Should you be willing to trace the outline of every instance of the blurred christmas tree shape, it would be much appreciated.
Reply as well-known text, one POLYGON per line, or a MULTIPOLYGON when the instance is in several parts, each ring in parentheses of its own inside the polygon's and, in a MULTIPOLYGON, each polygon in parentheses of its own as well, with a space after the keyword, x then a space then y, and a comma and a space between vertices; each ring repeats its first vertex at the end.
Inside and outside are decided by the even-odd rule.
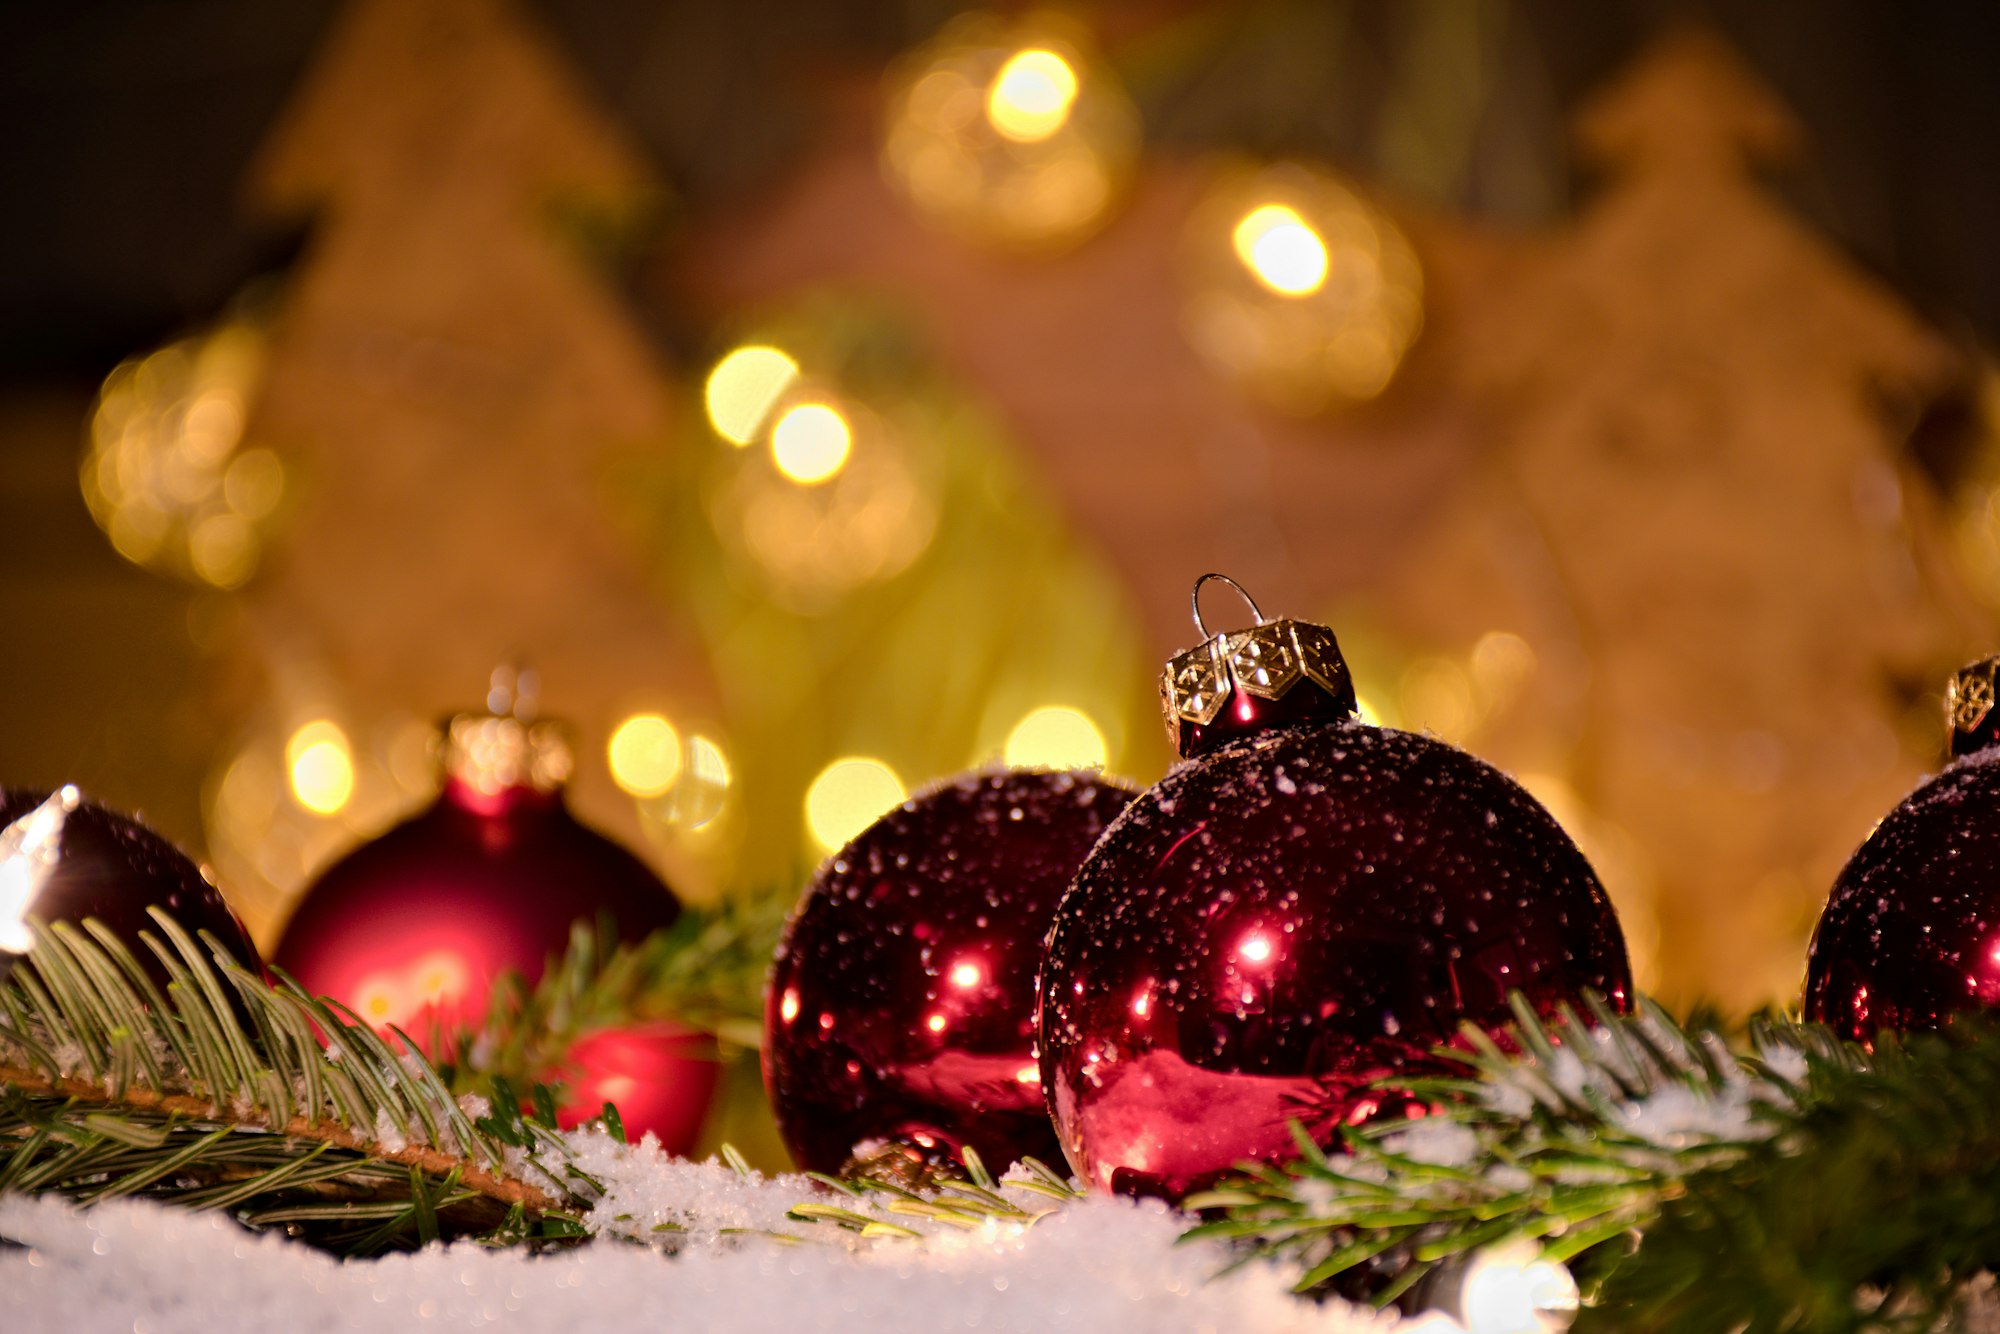
MULTIPOLYGON (((274 697, 308 676, 321 682, 316 699, 279 699, 281 736, 316 719, 348 719, 351 738, 388 736, 390 721, 462 707, 496 663, 524 654, 541 669, 549 711, 573 719, 596 760, 618 715, 656 708, 690 731, 710 715, 705 664, 605 512, 605 470, 617 449, 659 448, 671 401, 651 347, 591 262, 587 242, 640 215, 655 194, 640 160, 537 34, 505 0, 359 1, 338 19, 319 58, 254 164, 250 185, 262 207, 315 220, 312 237, 279 302, 250 416, 250 432, 282 455, 298 490, 294 520, 245 594, 244 675, 274 697)), ((639 822, 602 762, 577 773, 576 799, 589 818, 633 837, 639 822)), ((260 830, 212 817, 210 828, 254 849, 260 830)), ((310 805, 316 817, 336 820, 347 803, 329 798, 310 805)))

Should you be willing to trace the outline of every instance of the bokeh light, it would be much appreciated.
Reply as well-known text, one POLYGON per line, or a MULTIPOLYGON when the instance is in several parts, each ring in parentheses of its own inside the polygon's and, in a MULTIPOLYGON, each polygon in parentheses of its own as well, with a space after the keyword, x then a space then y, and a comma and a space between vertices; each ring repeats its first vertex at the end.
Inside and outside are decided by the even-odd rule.
POLYGON ((1269 405, 1304 415, 1375 398, 1388 386, 1422 326, 1423 278, 1414 250, 1387 215, 1327 171, 1296 164, 1222 173, 1190 215, 1184 243, 1182 318, 1188 341, 1216 373, 1269 405))
POLYGON ((1046 49, 1032 49, 1020 52, 1007 61, 993 81, 987 99, 987 115, 996 130, 1006 138, 1023 143, 1039 142, 1057 132, 1068 118, 1078 92, 1078 80, 1071 66, 1057 53, 1046 49))
POLYGON ((712 825, 726 808, 733 777, 727 754, 719 743, 698 733, 689 739, 682 777, 673 790, 672 799, 662 810, 662 816, 669 824, 690 830, 705 829, 712 825))
POLYGON ((1494 630, 1486 633, 1475 643, 1469 661, 1473 683, 1484 707, 1489 710, 1505 709, 1524 690, 1537 671, 1538 660, 1533 648, 1523 637, 1508 631, 1494 630))
POLYGON ((104 382, 90 421, 89 444, 80 472, 81 489, 92 516, 120 554, 141 567, 225 589, 239 588, 255 573, 264 537, 285 493, 285 469, 270 450, 244 446, 245 417, 262 368, 265 340, 261 327, 249 319, 235 319, 119 365, 104 382))
POLYGON ((895 429, 828 378, 816 373, 794 377, 765 411, 760 433, 769 450, 725 450, 717 456, 706 503, 715 531, 733 553, 748 560, 783 605, 799 610, 820 611, 843 593, 902 572, 930 543, 938 523, 934 479, 916 465, 923 461, 895 429))
POLYGON ((750 344, 733 350, 717 363, 706 381, 704 397, 708 418, 714 430, 725 439, 738 446, 748 445, 758 435, 779 400, 799 378, 800 368, 792 358, 777 348, 750 344))
POLYGON ((822 770, 809 786, 804 803, 808 830, 819 847, 831 851, 846 844, 884 814, 906 800, 906 788, 891 766, 876 758, 858 756, 838 759, 822 770))
POLYGON ((1102 768, 1108 763, 1108 746, 1103 732, 1089 715, 1074 707, 1054 705, 1036 708, 1020 720, 1007 737, 1003 753, 1006 763, 1012 766, 1055 769, 1079 769, 1102 768))
POLYGON ((643 713, 626 718, 613 730, 607 748, 607 759, 614 782, 625 792, 641 798, 660 796, 673 787, 683 769, 683 746, 678 732, 667 718, 657 713, 643 713))
POLYGON ((771 438, 772 455, 779 471, 788 478, 803 485, 817 485, 837 475, 846 464, 852 448, 852 433, 845 419, 837 409, 825 403, 805 403, 788 408, 773 427, 771 438))
POLYGON ((339 726, 327 719, 317 719, 298 728, 287 742, 285 752, 286 768, 293 797, 302 808, 319 815, 333 815, 346 806, 353 793, 355 776, 353 758, 347 737, 339 726))
POLYGON ((1530 1241, 1486 1248, 1474 1254, 1461 1279, 1457 1307, 1468 1334, 1558 1334, 1573 1324, 1581 1301, 1578 1285, 1568 1269, 1561 1263, 1542 1257, 1530 1241))
POLYGON ((291 663, 279 672, 278 693, 299 703, 252 714, 219 754, 203 786, 203 829, 208 854, 235 907, 259 943, 269 943, 309 878, 361 838, 380 832, 436 795, 439 784, 439 733, 435 722, 402 710, 373 716, 364 723, 315 665, 303 672, 291 663), (321 807, 332 805, 344 759, 348 793, 337 809, 319 809, 300 798, 294 762, 304 758, 300 777, 321 807), (333 745, 306 758, 309 749, 320 742, 333 745))
POLYGON ((1325 241, 1290 206, 1267 203, 1251 209, 1232 231, 1232 242, 1239 259, 1264 286, 1284 296, 1304 296, 1319 290, 1325 283, 1329 261, 1325 241))
POLYGON ((888 179, 928 218, 974 239, 1012 248, 1049 249, 1072 244, 1100 226, 1135 170, 1139 146, 1137 113, 1112 74, 1087 56, 1083 36, 1050 19, 1011 23, 987 14, 970 14, 956 21, 892 72, 882 159, 888 179))
POLYGON ((1458 660, 1443 654, 1416 658, 1403 672, 1399 690, 1400 716, 1406 726, 1460 745, 1468 741, 1477 716, 1471 676, 1458 660))

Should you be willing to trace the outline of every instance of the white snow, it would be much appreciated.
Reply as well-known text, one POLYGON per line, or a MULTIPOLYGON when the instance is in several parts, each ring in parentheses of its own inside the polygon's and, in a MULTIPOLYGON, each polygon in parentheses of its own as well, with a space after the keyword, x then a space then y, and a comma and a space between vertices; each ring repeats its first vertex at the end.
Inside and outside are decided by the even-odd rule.
MULTIPOLYGON (((20 1246, 0 1249, 0 1282, 8 1334, 225 1334, 229 1331, 592 1330, 868 1331, 1267 1331, 1306 1334, 1383 1334, 1398 1327, 1395 1318, 1335 1302, 1305 1302, 1287 1293, 1293 1275, 1261 1263, 1221 1275, 1232 1254, 1215 1244, 1176 1244, 1189 1221, 1160 1205, 1099 1197, 1063 1206, 1031 1226, 1003 1222, 966 1232, 939 1225, 922 1240, 868 1240, 783 1218, 791 1204, 817 1198, 859 1207, 797 1176, 743 1177, 721 1163, 671 1159, 648 1144, 627 1148, 600 1134, 574 1137, 580 1166, 607 1179, 610 1188, 591 1225, 637 1237, 670 1223, 677 1255, 611 1238, 539 1257, 465 1244, 345 1263, 279 1237, 252 1235, 223 1216, 119 1200, 83 1210, 50 1198, 0 1198, 0 1234, 20 1246), (778 1230, 815 1240, 789 1242, 755 1233, 778 1230)), ((1054 1202, 1013 1188, 1008 1197, 1039 1208, 1054 1202)))
POLYGON ((1464 1124, 1444 1118, 1425 1118, 1388 1137, 1382 1145, 1386 1150, 1417 1162, 1455 1168, 1476 1166, 1481 1146, 1475 1132, 1464 1124))

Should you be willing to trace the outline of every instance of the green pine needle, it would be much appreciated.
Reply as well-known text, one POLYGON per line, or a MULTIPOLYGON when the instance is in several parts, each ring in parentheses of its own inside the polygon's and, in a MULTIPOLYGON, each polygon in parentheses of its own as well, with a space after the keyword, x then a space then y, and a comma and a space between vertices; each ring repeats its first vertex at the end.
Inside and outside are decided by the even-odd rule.
POLYGON ((568 1235, 591 1196, 568 1171, 562 1140, 514 1105, 475 1124, 439 1075, 404 1039, 399 1050, 343 1009, 310 997, 286 977, 275 988, 241 966, 210 936, 197 941, 158 909, 141 941, 170 979, 163 992, 122 941, 96 923, 33 925, 35 946, 0 990, 0 1190, 61 1194, 85 1203, 126 1195, 229 1211, 253 1226, 274 1226, 343 1254, 360 1254, 452 1236, 529 1240, 568 1235), (526 1167, 508 1167, 507 1147, 526 1150, 526 1167))

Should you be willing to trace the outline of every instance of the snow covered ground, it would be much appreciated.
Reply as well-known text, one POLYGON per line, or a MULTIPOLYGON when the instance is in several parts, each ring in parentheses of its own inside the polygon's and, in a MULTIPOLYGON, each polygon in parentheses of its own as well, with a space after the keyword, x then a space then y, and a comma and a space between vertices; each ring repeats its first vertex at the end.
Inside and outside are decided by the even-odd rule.
POLYGON ((719 1229, 807 1230, 782 1218, 786 1209, 817 1194, 804 1177, 743 1178, 719 1163, 691 1164, 596 1136, 578 1144, 584 1165, 614 1183, 591 1223, 602 1231, 645 1235, 662 1222, 689 1230, 677 1257, 610 1238, 541 1258, 461 1244, 372 1260, 342 1262, 278 1237, 252 1235, 224 1217, 126 1200, 82 1210, 51 1199, 0 1198, 0 1235, 19 1245, 0 1249, 0 1328, 15 1334, 222 1334, 232 1331, 589 1330, 869 1331, 1282 1331, 1387 1334, 1396 1319, 1336 1303, 1317 1305, 1289 1296, 1287 1275, 1259 1264, 1217 1278, 1231 1256, 1216 1245, 1176 1243, 1187 1221, 1158 1205, 1099 1198, 1067 1206, 1030 1227, 1000 1223, 974 1233, 942 1228, 920 1240, 786 1242, 767 1237, 719 1236, 719 1229))

